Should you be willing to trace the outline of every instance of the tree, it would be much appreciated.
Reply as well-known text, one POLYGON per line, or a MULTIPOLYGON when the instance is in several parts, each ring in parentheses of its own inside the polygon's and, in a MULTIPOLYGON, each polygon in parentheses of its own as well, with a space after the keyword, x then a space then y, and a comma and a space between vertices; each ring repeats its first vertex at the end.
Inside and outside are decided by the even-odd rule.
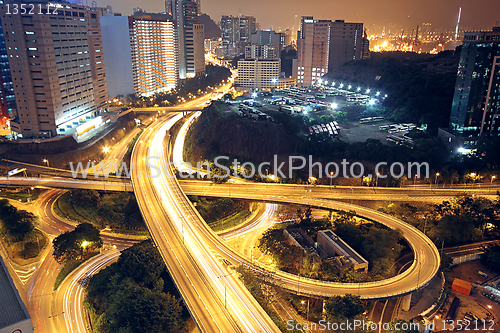
POLYGON ((185 327, 182 316, 182 306, 180 300, 172 294, 176 292, 174 284, 165 271, 165 266, 158 251, 150 240, 147 240, 136 244, 124 251, 117 262, 102 270, 92 277, 88 285, 84 304, 93 315, 93 325, 96 332, 183 332, 185 327), (140 285, 135 281, 139 281, 143 285, 140 285), (172 290, 171 294, 165 290, 172 290), (166 275, 161 277, 161 272, 166 275))
POLYGON ((224 183, 228 181, 230 176, 229 171, 219 167, 216 167, 214 163, 210 168, 211 172, 211 177, 213 182, 219 184, 224 183))
POLYGON ((93 208, 97 207, 100 203, 100 196, 98 192, 94 190, 85 190, 77 189, 79 190, 74 190, 70 191, 71 196, 71 200, 79 205, 79 206, 93 208))
POLYGON ((177 332, 182 329, 183 325, 182 318, 182 308, 178 299, 169 294, 159 293, 155 293, 147 288, 135 286, 125 287, 125 289, 114 297, 114 301, 106 315, 110 322, 106 325, 106 332, 141 332, 177 332))
POLYGON ((359 297, 351 294, 347 294, 344 296, 336 296, 328 299, 325 303, 325 314, 328 321, 333 322, 338 322, 342 320, 350 319, 354 318, 362 313, 366 309, 359 297))
POLYGON ((160 278, 160 274, 165 270, 165 265, 163 260, 157 249, 152 244, 151 240, 146 240, 128 249, 124 250, 118 261, 118 266, 120 270, 128 272, 128 276, 132 277, 139 286, 150 287, 160 278))
POLYGON ((15 241, 22 241, 28 238, 30 234, 34 231, 35 227, 35 223, 36 217, 32 213, 22 210, 18 210, 17 212, 4 220, 8 228, 8 231, 14 240, 15 241))
POLYGON ((29 238, 35 228, 36 217, 31 213, 23 210, 19 210, 15 207, 10 204, 7 199, 2 199, 0 202, 0 219, 3 223, 3 228, 8 239, 14 243, 18 242, 23 241, 29 238))
POLYGON ((484 265, 492 270, 496 271, 500 271, 500 245, 496 244, 482 248, 483 252, 481 256, 481 261, 484 265))
POLYGON ((62 234, 55 238, 53 242, 53 255, 56 261, 60 263, 66 260, 75 260, 84 256, 86 252, 92 252, 102 247, 103 243, 99 231, 92 225, 88 223, 84 223, 78 225, 73 231, 69 231, 62 234))

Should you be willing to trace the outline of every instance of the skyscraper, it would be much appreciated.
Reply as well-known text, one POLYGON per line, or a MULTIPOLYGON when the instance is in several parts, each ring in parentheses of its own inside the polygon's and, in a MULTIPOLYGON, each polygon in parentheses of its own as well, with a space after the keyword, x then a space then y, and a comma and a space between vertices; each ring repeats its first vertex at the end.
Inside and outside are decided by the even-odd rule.
POLYGON ((490 31, 481 31, 465 32, 459 64, 450 120, 450 130, 452 134, 464 138, 464 145, 472 147, 476 145, 478 136, 500 135, 500 27, 495 27, 490 31))
POLYGON ((134 86, 131 44, 131 37, 129 25, 129 17, 111 13, 100 17, 101 35, 102 35, 104 59, 107 66, 105 67, 106 77, 108 81, 108 93, 110 98, 114 98, 119 95, 125 96, 131 94, 135 94, 134 86))
POLYGON ((172 0, 171 5, 172 15, 177 24, 177 30, 179 50, 179 75, 181 79, 203 74, 205 70, 204 51, 204 25, 198 23, 199 6, 199 2, 187 0, 172 0))
POLYGON ((107 14, 101 18, 101 26, 104 45, 105 57, 108 63, 106 71, 109 82, 109 93, 111 97, 130 94, 147 97, 155 94, 169 91, 178 87, 179 69, 177 37, 177 25, 165 14, 148 14, 141 12, 129 17, 123 17, 117 14, 107 14))
POLYGON ((245 50, 245 47, 251 43, 251 35, 256 32, 257 26, 255 17, 251 16, 239 16, 235 17, 231 16, 222 16, 219 26, 222 32, 222 46, 224 49, 224 56, 230 58, 244 54, 245 50))
POLYGON ((297 84, 304 86, 310 85, 322 76, 328 72, 329 57, 330 49, 330 27, 332 22, 329 20, 314 20, 313 17, 302 17, 300 27, 300 31, 298 31, 298 37, 297 46, 298 50, 297 75, 297 84))
POLYGON ((10 70, 9 59, 5 42, 2 24, 0 18, 0 111, 1 109, 0 115, 2 119, 0 123, 4 123, 5 120, 10 119, 17 118, 17 111, 15 95, 12 79, 12 76, 10 70))
POLYGON ((330 49, 328 71, 332 71, 348 61, 362 59, 363 43, 363 23, 347 23, 343 20, 336 20, 330 24, 330 49))
POLYGON ((328 72, 337 68, 347 61, 354 60, 358 60, 363 58, 363 23, 347 23, 342 20, 337 20, 333 22, 330 20, 316 20, 312 17, 307 17, 303 16, 301 21, 297 44, 298 50, 298 74, 297 83, 304 86, 312 84, 319 78, 328 72))
POLYGON ((129 17, 130 41, 133 73, 134 91, 137 96, 150 96, 157 93, 166 92, 176 88, 178 83, 178 55, 176 26, 172 20, 153 20, 146 18, 133 16, 129 17))
MULTIPOLYGON (((77 5, 49 3, 53 10, 58 7, 57 14, 20 15, 8 14, 2 15, 2 25, 17 107, 17 118, 11 122, 12 134, 30 138, 73 134, 79 125, 93 119, 106 109, 107 93, 103 54, 99 23, 98 12, 86 7, 77 5)), ((0 5, 0 10, 6 13, 5 2, 0 5)), ((42 5, 47 7, 47 2, 43 1, 42 5)))
POLYGON ((253 33, 252 32, 251 39, 251 44, 254 45, 274 45, 280 52, 284 47, 284 46, 282 42, 282 34, 280 33, 276 33, 275 31, 261 30, 260 30, 253 33))

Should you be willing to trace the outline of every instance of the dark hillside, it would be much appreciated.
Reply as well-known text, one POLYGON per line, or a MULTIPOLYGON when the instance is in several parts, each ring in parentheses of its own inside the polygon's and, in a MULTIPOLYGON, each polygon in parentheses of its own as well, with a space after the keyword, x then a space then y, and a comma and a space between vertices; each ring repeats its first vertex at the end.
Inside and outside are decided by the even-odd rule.
POLYGON ((385 53, 374 53, 370 59, 348 62, 333 72, 324 76, 330 81, 341 82, 360 86, 364 89, 368 88, 379 91, 383 94, 387 94, 388 98, 384 102, 385 116, 397 122, 414 122, 428 125, 430 133, 437 133, 438 127, 447 127, 450 113, 460 53, 458 49, 456 52, 446 51, 434 56, 403 53, 399 52, 385 53))
POLYGON ((293 154, 297 148, 296 139, 292 138, 285 130, 283 125, 270 122, 257 122, 239 118, 235 116, 223 117, 217 112, 216 108, 213 104, 203 112, 192 132, 191 155, 194 158, 214 157, 210 155, 216 153, 219 155, 228 155, 245 158, 254 161, 273 161, 273 155, 293 154))

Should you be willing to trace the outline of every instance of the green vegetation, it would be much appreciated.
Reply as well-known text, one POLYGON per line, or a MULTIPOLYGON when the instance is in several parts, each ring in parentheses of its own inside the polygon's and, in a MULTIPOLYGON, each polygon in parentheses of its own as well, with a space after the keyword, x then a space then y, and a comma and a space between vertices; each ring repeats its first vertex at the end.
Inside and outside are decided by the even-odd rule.
MULTIPOLYGON (((329 81, 342 82, 357 85, 379 91, 389 96, 383 102, 383 111, 375 115, 381 115, 398 122, 411 122, 427 124, 431 133, 436 134, 439 127, 448 127, 449 118, 456 78, 456 71, 460 52, 446 51, 435 56, 423 55, 416 55, 410 58, 407 53, 398 52, 374 54, 370 59, 349 62, 334 71, 325 75, 329 81)), ((372 116, 370 113, 365 116, 372 116)))
MULTIPOLYGON (((274 309, 272 305, 276 302, 272 288, 269 288, 271 284, 269 280, 271 278, 261 273, 257 273, 243 265, 236 268, 239 277, 243 282, 245 286, 260 305, 282 332, 287 332, 286 327, 286 323, 274 309)), ((293 330, 288 332, 294 332, 293 330)))
POLYGON ((102 194, 94 190, 73 190, 66 193, 58 199, 54 207, 55 212, 65 218, 82 223, 90 223, 99 228, 103 228, 107 227, 112 228, 114 232, 131 233, 145 233, 146 227, 144 223, 134 195, 127 192, 106 193, 102 194))
MULTIPOLYGON (((123 158, 123 162, 127 163, 127 165, 130 165, 131 157, 133 149, 137 141, 141 135, 142 133, 142 131, 136 135, 128 147, 126 153, 125 153, 123 158)), ((116 164, 119 165, 119 163, 116 164)))
POLYGON ((149 240, 137 244, 123 251, 118 261, 92 277, 88 285, 84 304, 91 316, 94 332, 183 332, 186 328, 185 320, 188 316, 187 311, 183 311, 180 299, 176 294, 175 286, 165 269, 164 263, 159 253, 149 240))
POLYGON ((170 106, 183 102, 183 98, 186 100, 203 95, 207 92, 216 91, 216 85, 230 77, 231 73, 229 69, 224 67, 210 65, 206 65, 206 75, 198 76, 194 78, 190 78, 182 81, 178 89, 170 92, 157 94, 151 97, 138 97, 133 95, 123 96, 116 96, 121 104, 112 103, 111 106, 139 107, 170 106))
POLYGON ((271 229, 265 232, 260 241, 259 247, 262 252, 273 257, 273 263, 278 269, 307 277, 327 281, 348 282, 374 281, 389 277, 395 274, 394 263, 400 255, 404 247, 401 243, 402 238, 399 231, 380 228, 372 223, 366 223, 358 224, 354 216, 355 212, 340 212, 337 216, 332 213, 327 219, 311 219, 310 207, 303 212, 299 208, 297 215, 301 222, 287 226, 287 228, 300 228, 315 241, 318 230, 331 229, 348 244, 369 262, 369 270, 368 275, 351 270, 343 270, 328 262, 316 254, 312 253, 304 254, 302 250, 296 246, 289 243, 282 229, 271 229))
POLYGON ((37 199, 42 190, 36 188, 32 189, 27 189, 25 188, 21 189, 13 188, 15 189, 6 188, 0 190, 0 197, 6 198, 18 201, 24 202, 28 202, 28 200, 32 200, 33 201, 37 199))
POLYGON ((74 260, 69 259, 65 261, 56 278, 53 289, 57 291, 58 288, 67 276, 73 271, 86 261, 98 254, 98 252, 94 252, 82 259, 74 260))
MULTIPOLYGON (((368 139, 364 142, 347 143, 337 139, 333 140, 325 135, 308 136, 308 127, 317 121, 311 121, 309 117, 302 115, 290 115, 283 113, 273 113, 274 120, 278 123, 268 123, 250 122, 244 119, 229 117, 221 117, 215 110, 213 106, 205 110, 189 133, 191 137, 189 150, 191 155, 190 161, 195 163, 203 159, 211 159, 222 154, 237 158, 241 161, 273 161, 275 155, 312 155, 316 161, 325 163, 333 161, 341 162, 344 158, 348 161, 362 161, 365 167, 365 172, 373 171, 376 163, 383 161, 388 163, 399 162, 405 164, 409 162, 428 162, 431 169, 439 169, 443 167, 450 156, 447 148, 441 140, 428 134, 421 134, 415 137, 413 150, 404 146, 383 144, 379 139, 368 139)), ((306 183, 309 176, 308 168, 296 172, 292 179, 286 178, 278 181, 290 183, 306 183)), ((319 119, 324 123, 337 119, 335 116, 323 116, 319 119)), ((329 179, 322 177, 322 184, 329 184, 329 179)), ((401 185, 392 179, 393 185, 401 185)), ((385 174, 389 173, 384 170, 378 170, 385 174)), ((253 180, 260 180, 256 176, 253 180)))
POLYGON ((36 217, 31 213, 23 210, 19 210, 15 207, 11 205, 7 199, 2 199, 0 202, 0 234, 11 248, 13 252, 17 254, 24 259, 35 258, 47 244, 47 239, 42 232, 35 228, 36 226, 36 217))
POLYGON ((226 198, 215 199, 211 199, 201 198, 197 196, 189 196, 190 200, 195 204, 196 208, 205 221, 210 225, 210 224, 214 225, 221 220, 230 216, 236 213, 244 211, 248 211, 249 207, 249 203, 237 200, 226 198))
POLYGON ((423 232, 425 227, 425 233, 440 247, 444 244, 447 246, 452 246, 470 243, 476 241, 498 238, 498 229, 500 225, 500 200, 489 200, 483 197, 477 196, 461 196, 449 201, 444 201, 440 204, 417 207, 407 203, 399 205, 392 204, 386 207, 379 208, 380 211, 396 216, 415 226, 423 232))
POLYGON ((369 274, 373 280, 383 279, 395 275, 394 264, 398 257, 399 258, 404 247, 402 244, 402 237, 400 231, 387 229, 378 228, 375 224, 356 225, 352 222, 345 222, 341 221, 340 223, 336 221, 334 224, 334 232, 369 262, 369 274))
POLYGON ((290 314, 287 309, 287 304, 295 309, 302 318, 299 322, 306 323, 306 319, 312 322, 318 322, 321 318, 333 323, 338 323, 348 320, 359 319, 364 311, 367 310, 364 303, 356 296, 348 294, 331 298, 326 301, 324 305, 325 312, 323 314, 323 301, 311 297, 307 298, 302 296, 298 296, 283 289, 271 282, 272 276, 258 273, 244 266, 238 266, 236 271, 246 287, 282 332, 304 332, 301 330, 297 331, 296 328, 301 327, 307 332, 307 328, 301 324, 295 327, 295 320, 289 325, 290 314))
POLYGON ((484 266, 487 267, 491 270, 498 272, 500 272, 500 245, 496 244, 491 245, 487 246, 483 249, 484 252, 481 256, 481 261, 484 266))
POLYGON ((67 260, 77 260, 82 259, 97 251, 102 247, 103 243, 98 229, 96 229, 91 223, 79 224, 73 231, 64 232, 53 240, 53 257, 57 262, 61 263, 67 260))
POLYGON ((380 140, 374 139, 368 139, 364 142, 360 142, 348 143, 337 140, 319 141, 312 140, 305 142, 301 148, 301 152, 313 155, 317 158, 340 160, 344 158, 348 161, 362 161, 371 162, 366 164, 365 170, 373 163, 382 161, 390 163, 399 162, 404 164, 410 162, 428 162, 431 168, 438 168, 444 165, 449 155, 448 150, 443 142, 436 137, 426 136, 414 140, 415 145, 414 149, 409 149, 408 147, 396 145, 384 145, 380 140))
POLYGON ((68 231, 60 235, 53 240, 53 256, 56 261, 63 265, 63 266, 57 276, 54 286, 54 290, 56 290, 67 276, 75 269, 91 257, 98 254, 103 244, 98 230, 91 223, 81 223, 72 231, 68 231))
POLYGON ((325 316, 327 321, 334 322, 339 322, 355 318, 362 314, 365 309, 364 303, 360 300, 359 296, 355 296, 351 294, 347 294, 344 296, 336 296, 328 299, 325 303, 325 316))

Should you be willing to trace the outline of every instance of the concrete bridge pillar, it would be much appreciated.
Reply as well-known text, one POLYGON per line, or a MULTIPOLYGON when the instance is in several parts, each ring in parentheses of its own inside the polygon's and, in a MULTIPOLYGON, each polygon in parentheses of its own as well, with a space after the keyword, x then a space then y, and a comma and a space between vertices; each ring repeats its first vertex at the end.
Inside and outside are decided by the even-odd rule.
POLYGON ((404 311, 409 311, 411 302, 411 298, 412 294, 411 294, 404 296, 402 299, 401 309, 404 311))

